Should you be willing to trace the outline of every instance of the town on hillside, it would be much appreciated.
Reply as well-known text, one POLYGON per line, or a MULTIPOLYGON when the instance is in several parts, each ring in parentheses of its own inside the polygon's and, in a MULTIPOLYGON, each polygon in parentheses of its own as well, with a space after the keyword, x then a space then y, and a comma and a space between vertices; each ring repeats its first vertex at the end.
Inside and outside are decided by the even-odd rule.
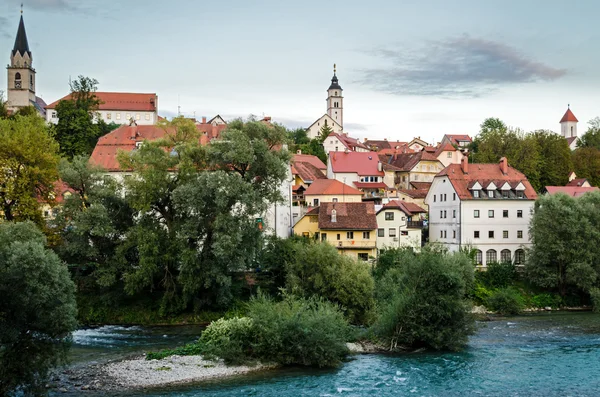
MULTIPOLYGON (((283 202, 272 204, 264 214, 256 214, 265 232, 284 238, 296 235, 329 242, 342 253, 365 261, 376 257, 379 250, 386 248, 409 247, 417 249, 428 241, 442 244, 455 251, 467 246, 475 246, 477 263, 483 266, 501 260, 523 264, 525 249, 531 245, 528 227, 532 207, 538 195, 525 174, 502 158, 495 164, 469 163, 469 151, 474 139, 467 135, 444 135, 436 142, 426 142, 418 137, 392 137, 383 140, 357 139, 344 128, 344 103, 343 90, 334 65, 331 82, 327 89, 326 111, 305 129, 306 139, 318 141, 326 157, 305 153, 299 148, 292 154, 288 176, 278 189, 284 198, 283 202)), ((90 163, 102 167, 108 175, 119 181, 132 173, 119 165, 117 153, 134 151, 144 142, 163 138, 167 132, 162 126, 157 93, 128 92, 129 86, 122 92, 93 92, 99 103, 93 121, 114 125, 114 129, 99 138, 91 154, 90 163)), ((59 124, 57 108, 61 102, 73 100, 71 93, 48 104, 36 95, 36 74, 22 14, 7 69, 7 110, 13 112, 32 106, 50 124, 59 124)), ((226 120, 218 114, 210 118, 192 119, 200 135, 200 143, 205 146, 218 141, 228 125, 226 120)), ((575 196, 598 189, 571 172, 565 186, 545 186, 543 192, 549 194, 562 192, 575 196)), ((571 150, 577 149, 578 121, 569 106, 560 121, 560 133, 571 150)), ((64 183, 57 181, 55 195, 58 205, 72 193, 64 183)), ((45 219, 53 217, 53 207, 45 203, 42 209, 45 219)), ((277 121, 264 116, 259 122, 269 125, 277 121)))

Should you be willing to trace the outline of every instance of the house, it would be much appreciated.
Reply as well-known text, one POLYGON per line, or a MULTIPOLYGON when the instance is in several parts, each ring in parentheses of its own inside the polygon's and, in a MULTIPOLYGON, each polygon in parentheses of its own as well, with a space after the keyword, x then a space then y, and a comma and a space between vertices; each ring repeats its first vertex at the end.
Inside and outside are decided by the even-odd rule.
POLYGON ((316 156, 303 154, 299 150, 297 154, 293 155, 290 161, 292 174, 294 178, 294 185, 302 185, 306 188, 317 179, 326 179, 327 166, 316 156))
POLYGON ((329 152, 328 161, 327 177, 330 179, 335 179, 343 183, 354 186, 364 193, 366 199, 380 200, 384 195, 387 186, 384 182, 385 173, 383 170, 383 165, 379 158, 375 152, 329 152))
POLYGON ((429 210, 429 241, 444 244, 450 251, 456 251, 464 247, 473 246, 477 251, 477 264, 484 266, 491 262, 504 261, 511 261, 522 266, 524 259, 524 249, 530 245, 529 224, 531 213, 537 194, 524 174, 508 165, 506 158, 502 158, 498 164, 469 164, 466 155, 460 164, 451 164, 435 177, 425 200, 429 210))
MULTIPOLYGON (((152 125, 158 123, 158 97, 156 93, 138 93, 116 92, 94 92, 100 103, 97 112, 97 119, 101 119, 108 124, 112 123, 121 124, 129 124, 133 121, 139 125, 152 125)), ((46 119, 48 123, 58 124, 58 120, 56 108, 60 101, 72 99, 72 94, 70 94, 46 106, 46 119)))
POLYGON ((420 151, 426 147, 430 145, 429 144, 418 137, 415 138, 409 142, 407 144, 408 149, 410 149, 416 152, 420 151))
POLYGON ((327 91, 327 112, 308 127, 307 132, 308 139, 314 139, 320 136, 321 130, 326 125, 330 127, 334 133, 343 133, 343 103, 342 88, 339 84, 338 78, 336 74, 336 65, 334 65, 334 74, 331 80, 331 83, 327 91))
POLYGON ((359 139, 350 137, 347 133, 331 133, 323 142, 324 151, 327 153, 332 152, 345 151, 368 152, 372 151, 368 147, 361 143, 359 139))
POLYGON ((574 172, 569 173, 569 181, 566 186, 546 186, 545 189, 548 194, 553 195, 559 193, 567 194, 573 197, 578 197, 586 193, 600 190, 598 187, 592 187, 590 183, 584 178, 578 178, 574 172))
POLYGON ((578 120, 570 109, 570 105, 563 116, 560 121, 561 129, 561 135, 566 139, 570 149, 574 151, 577 147, 577 143, 578 137, 577 128, 578 120))
POLYGON ((376 237, 377 221, 373 202, 349 203, 341 203, 324 203, 308 212, 293 228, 295 235, 302 236, 328 242, 336 247, 340 253, 365 261, 377 255, 377 244, 376 237))
POLYGON ((304 193, 304 199, 309 206, 318 206, 322 203, 327 202, 362 202, 363 192, 357 189, 347 185, 334 179, 320 179, 315 181, 308 187, 304 193))
POLYGON ((54 182, 52 192, 50 196, 53 202, 47 202, 42 200, 38 200, 40 204, 40 209, 42 213, 44 219, 49 220, 54 219, 56 212, 56 207, 61 206, 68 197, 77 193, 65 183, 61 180, 57 180, 59 181, 54 182))
POLYGON ((387 138, 383 140, 369 140, 365 139, 363 143, 366 147, 373 151, 381 152, 382 150, 389 151, 400 151, 408 149, 407 142, 394 141, 390 141, 389 142, 387 138))
POLYGON ((467 149, 468 145, 472 143, 472 138, 468 135, 453 135, 445 134, 440 143, 442 145, 448 143, 453 146, 459 149, 467 149))
POLYGON ((448 142, 441 142, 438 146, 435 152, 435 156, 440 162, 445 167, 451 164, 460 164, 461 161, 464 154, 456 147, 448 142))
POLYGON ((425 199, 429 190, 430 189, 397 189, 397 199, 404 202, 411 203, 415 204, 422 208, 428 208, 426 202, 425 204, 425 199))
POLYGON ((421 247, 423 222, 423 218, 427 211, 416 204, 393 200, 383 206, 376 214, 377 220, 377 246, 378 250, 389 248, 411 247, 418 250, 421 247))
POLYGON ((380 160, 385 164, 392 165, 398 169, 395 173, 395 178, 394 182, 396 187, 400 189, 411 189, 411 182, 432 182, 435 175, 444 168, 443 164, 439 161, 435 153, 435 149, 429 147, 429 149, 425 149, 415 153, 399 153, 392 155, 379 155, 380 160))

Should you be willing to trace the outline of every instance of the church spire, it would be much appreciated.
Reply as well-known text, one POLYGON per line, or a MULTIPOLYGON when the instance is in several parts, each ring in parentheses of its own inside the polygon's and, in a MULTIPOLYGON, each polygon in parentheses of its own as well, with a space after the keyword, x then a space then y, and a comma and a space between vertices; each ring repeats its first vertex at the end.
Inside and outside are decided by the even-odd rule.
POLYGON ((336 89, 341 91, 342 89, 340 85, 339 84, 338 79, 336 75, 336 64, 334 64, 334 74, 331 80, 331 84, 328 90, 336 89))
POLYGON ((27 37, 22 14, 22 8, 21 10, 21 15, 18 29, 12 54, 14 56, 19 52, 23 57, 27 52, 31 59, 31 51, 30 53, 27 37))

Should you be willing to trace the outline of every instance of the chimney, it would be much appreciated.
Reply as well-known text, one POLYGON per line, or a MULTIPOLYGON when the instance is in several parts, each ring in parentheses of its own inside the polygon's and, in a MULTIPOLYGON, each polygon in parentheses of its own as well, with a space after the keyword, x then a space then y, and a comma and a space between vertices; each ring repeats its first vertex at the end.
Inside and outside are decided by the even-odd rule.
POLYGON ((206 116, 203 116, 202 119, 202 124, 206 124, 207 120, 206 121, 206 116))
POLYGON ((468 174, 468 156, 464 156, 461 160, 461 167, 462 171, 466 174, 468 174))
POLYGON ((302 153, 300 149, 298 149, 297 152, 298 155, 301 155, 302 153))
POLYGON ((508 165, 506 157, 502 157, 500 160, 500 163, 499 163, 501 171, 502 171, 503 175, 507 175, 508 173, 508 165))

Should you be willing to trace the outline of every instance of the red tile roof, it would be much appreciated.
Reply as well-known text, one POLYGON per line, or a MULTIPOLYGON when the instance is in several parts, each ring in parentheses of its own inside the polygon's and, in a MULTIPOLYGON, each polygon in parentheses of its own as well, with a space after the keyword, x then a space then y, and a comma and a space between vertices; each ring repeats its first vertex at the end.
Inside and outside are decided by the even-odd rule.
POLYGON ((386 174, 382 171, 379 171, 378 166, 380 161, 377 153, 371 152, 329 152, 329 160, 331 163, 333 173, 355 173, 361 176, 383 176, 386 174))
POLYGON ((291 165, 292 174, 297 175, 306 183, 311 183, 319 179, 325 179, 327 178, 323 171, 308 162, 293 162, 291 165))
POLYGON ((567 137, 569 138, 565 138, 567 139, 567 144, 568 142, 569 148, 571 146, 573 142, 577 140, 577 137, 567 137))
POLYGON ((587 179, 583 178, 577 178, 579 179, 574 179, 568 182, 566 186, 582 186, 586 181, 587 183, 587 179))
POLYGON ((373 230, 377 229, 377 221, 373 202, 347 203, 337 203, 322 203, 319 210, 319 215, 318 222, 320 230, 373 230), (336 222, 332 222, 331 212, 335 209, 336 213, 336 222))
POLYGON ((432 183, 430 182, 419 182, 414 181, 410 182, 410 185, 414 187, 414 189, 427 190, 430 188, 432 183))
POLYGON ((478 181, 484 188, 493 182, 498 188, 507 182, 514 188, 521 182, 525 188, 524 194, 527 199, 536 199, 538 196, 525 175, 511 166, 507 164, 507 174, 504 175, 499 164, 494 163, 490 164, 484 164, 474 163, 468 165, 468 174, 464 173, 460 164, 451 164, 435 176, 437 178, 443 176, 447 176, 461 200, 468 200, 473 199, 472 193, 468 188, 478 181))
POLYGON ((446 135, 453 144, 458 144, 459 141, 465 141, 472 142, 472 140, 470 136, 468 135, 452 135, 446 134, 446 135))
MULTIPOLYGON (((127 152, 133 150, 136 146, 136 142, 151 141, 165 137, 169 133, 163 128, 156 125, 124 125, 101 137, 98 141, 90 158, 90 162, 103 168, 108 171, 122 171, 117 160, 117 154, 120 149, 127 152)), ((196 124, 197 129, 202 133, 200 140, 200 144, 206 144, 212 139, 218 138, 227 125, 196 124)))
POLYGON ((458 150, 453 146, 453 145, 448 142, 445 143, 440 145, 439 145, 435 153, 437 158, 438 157, 444 152, 448 152, 449 151, 454 152, 458 150))
POLYGON ((336 137, 345 147, 351 151, 356 151, 357 148, 366 149, 366 150, 370 150, 366 145, 362 144, 359 140, 355 138, 349 137, 347 133, 342 133, 340 134, 336 133, 332 133, 327 137, 336 137))
POLYGON ((402 171, 410 171, 421 161, 439 161, 434 153, 423 150, 415 153, 402 153, 391 155, 380 155, 379 157, 382 162, 390 164, 396 167, 402 171))
POLYGON ((293 154, 292 157, 291 161, 292 163, 297 162, 307 162, 319 169, 325 171, 327 170, 327 166, 316 156, 312 155, 300 154, 293 154))
POLYGON ((429 190, 430 189, 398 189, 398 192, 400 192, 407 195, 412 198, 417 199, 421 199, 426 197, 429 190))
POLYGON ((427 211, 416 204, 402 201, 393 200, 383 206, 378 212, 379 213, 387 209, 388 210, 393 209, 397 209, 401 211, 410 216, 414 214, 421 213, 426 213, 427 211))
POLYGON ((570 186, 546 186, 546 191, 547 189, 548 194, 553 195, 558 193, 562 193, 574 197, 578 197, 586 193, 596 191, 600 191, 599 187, 592 187, 570 186))
MULTIPOLYGON (((132 93, 110 92, 96 92, 95 95, 101 102, 99 106, 99 110, 110 110, 133 111, 149 111, 153 112, 157 111, 158 98, 156 93, 132 93)), ((46 106, 46 109, 55 109, 59 102, 63 100, 71 100, 71 94, 70 94, 46 106)))
POLYGON ((569 107, 560 121, 560 123, 565 122, 578 122, 578 120, 570 109, 569 107))
POLYGON ((339 181, 334 179, 320 179, 314 181, 308 188, 304 194, 306 195, 364 195, 361 191, 351 186, 346 185, 339 181))
POLYGON ((354 184, 357 188, 362 189, 366 188, 369 189, 383 189, 388 188, 386 184, 382 182, 354 182, 354 184))

